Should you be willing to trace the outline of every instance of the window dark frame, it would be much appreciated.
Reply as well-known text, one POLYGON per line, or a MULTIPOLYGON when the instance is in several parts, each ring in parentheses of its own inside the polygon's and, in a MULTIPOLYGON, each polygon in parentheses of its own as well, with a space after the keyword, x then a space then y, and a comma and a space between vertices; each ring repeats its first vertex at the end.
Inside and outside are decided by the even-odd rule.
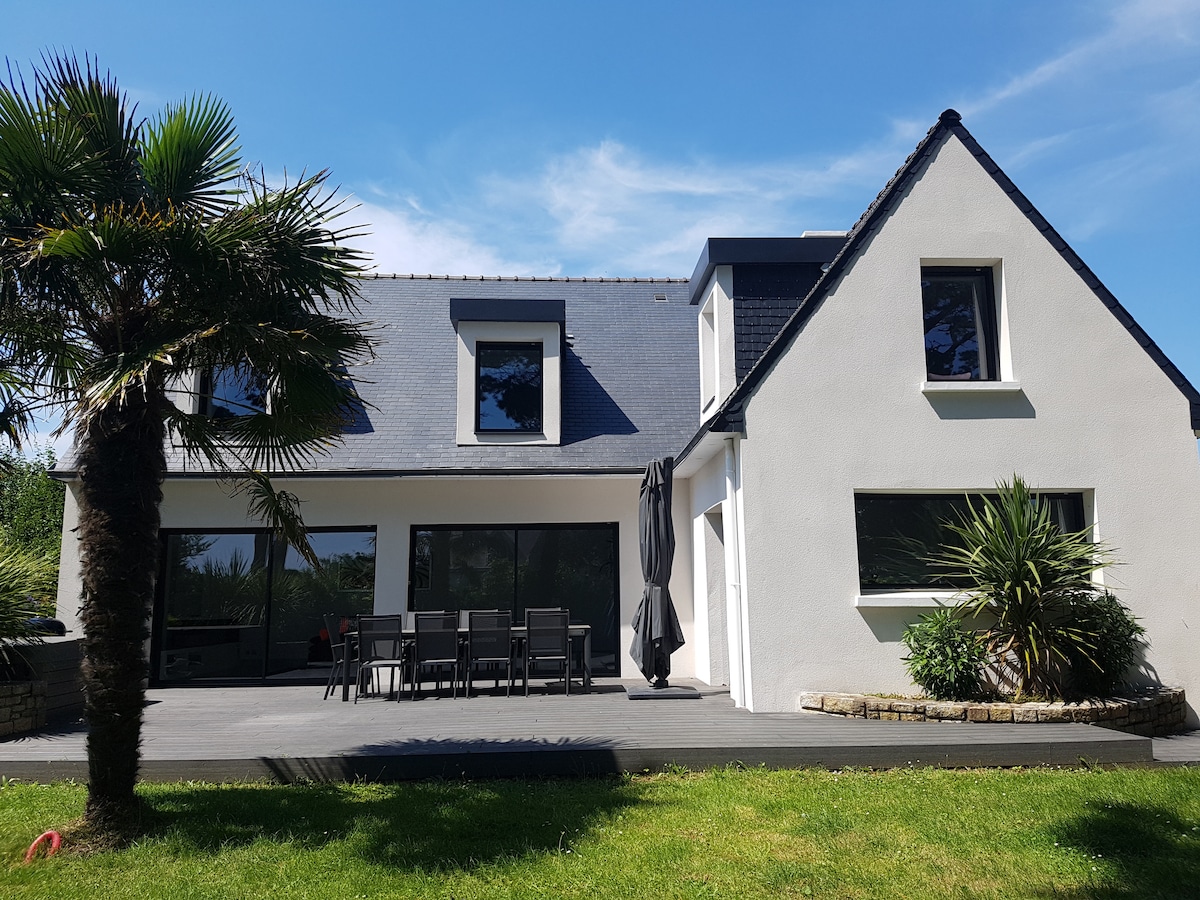
POLYGON ((537 434, 544 433, 545 423, 544 395, 545 363, 544 347, 541 341, 481 341, 476 341, 475 354, 475 381, 474 424, 476 433, 485 434, 537 434), (539 378, 537 427, 489 428, 483 427, 481 423, 481 407, 483 398, 481 388, 483 348, 507 350, 536 350, 538 360, 539 378))
MULTIPOLYGON (((936 375, 929 371, 928 342, 928 330, 924 330, 926 362, 926 378, 931 381, 1000 381, 998 342, 999 336, 998 311, 995 297, 993 268, 984 266, 922 266, 921 271, 921 281, 925 282, 927 275, 943 278, 956 276, 963 279, 979 280, 983 287, 979 315, 982 325, 982 334, 976 334, 981 364, 987 372, 979 378, 959 378, 954 376, 936 375)), ((926 310, 924 288, 922 283, 922 310, 923 320, 926 310)))
MULTIPOLYGON (((198 526, 159 529, 159 560, 151 620, 149 668, 149 683, 152 687, 176 685, 185 683, 161 678, 157 662, 161 657, 166 639, 168 542, 170 537, 187 534, 214 535, 276 535, 272 529, 261 527, 209 527, 198 526)), ((240 685, 269 683, 269 648, 273 610, 275 570, 275 540, 268 543, 265 577, 266 601, 262 625, 263 643, 262 669, 260 676, 217 676, 199 679, 190 683, 206 685, 240 685)), ((378 536, 378 525, 342 525, 307 528, 309 534, 351 533, 369 533, 378 536)), ((313 683, 320 683, 327 675, 323 672, 313 678, 313 683)), ((378 548, 376 554, 376 575, 378 578, 378 548)))
MULTIPOLYGON (((918 501, 943 500, 972 503, 985 496, 993 500, 998 496, 994 491, 956 492, 892 493, 868 491, 854 493, 854 508, 856 531, 856 552, 860 593, 868 595, 878 593, 957 590, 960 586, 928 569, 929 576, 923 581, 907 581, 900 578, 883 581, 866 569, 875 559, 864 559, 864 548, 870 541, 907 540, 911 537, 903 534, 889 535, 885 534, 864 536, 859 528, 861 512, 860 501, 867 498, 882 498, 892 501, 908 499, 918 501)), ((1066 531, 1081 531, 1088 528, 1084 492, 1040 492, 1035 495, 1039 502, 1055 502, 1064 505, 1059 509, 1066 514, 1066 531)), ((906 560, 902 557, 901 561, 913 560, 910 554, 906 560)))
MULTIPOLYGON (((578 531, 608 531, 612 538, 612 597, 613 619, 611 623, 616 642, 615 661, 616 672, 611 674, 619 677, 622 668, 621 635, 621 575, 619 522, 599 522, 565 523, 551 523, 419 524, 410 525, 408 576, 407 610, 416 611, 417 559, 418 532, 512 531, 515 535, 522 531, 546 531, 555 530, 578 531)), ((514 565, 512 589, 514 604, 519 597, 519 569, 514 565)), ((521 543, 518 536, 514 541, 514 553, 521 543)), ((577 621, 576 611, 572 610, 572 623, 577 621)), ((593 672, 598 677, 605 677, 603 672, 593 672)), ((564 607, 570 609, 570 603, 563 603, 564 607)))
POLYGON ((262 405, 254 405, 237 403, 229 405, 240 407, 241 412, 234 412, 230 415, 216 416, 216 409, 219 399, 215 396, 216 384, 216 373, 219 368, 225 371, 232 370, 232 367, 214 367, 202 371, 199 376, 198 393, 198 412, 206 417, 216 419, 217 421, 269 412, 266 396, 262 405))

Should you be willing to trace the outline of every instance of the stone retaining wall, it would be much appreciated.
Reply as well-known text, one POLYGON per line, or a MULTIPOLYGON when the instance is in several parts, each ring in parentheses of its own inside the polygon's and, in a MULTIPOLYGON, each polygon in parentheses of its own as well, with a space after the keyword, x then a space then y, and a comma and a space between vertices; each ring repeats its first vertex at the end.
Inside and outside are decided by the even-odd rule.
POLYGON ((1162 736, 1180 729, 1187 719, 1184 689, 1156 688, 1105 699, 1066 703, 1061 702, 991 703, 953 702, 906 698, 893 699, 860 694, 809 692, 800 694, 801 709, 843 716, 880 720, 990 723, 994 722, 1027 724, 1076 722, 1092 724, 1144 736, 1162 736))
POLYGON ((42 727, 46 724, 46 683, 41 681, 31 682, 0 682, 0 738, 23 733, 42 727))

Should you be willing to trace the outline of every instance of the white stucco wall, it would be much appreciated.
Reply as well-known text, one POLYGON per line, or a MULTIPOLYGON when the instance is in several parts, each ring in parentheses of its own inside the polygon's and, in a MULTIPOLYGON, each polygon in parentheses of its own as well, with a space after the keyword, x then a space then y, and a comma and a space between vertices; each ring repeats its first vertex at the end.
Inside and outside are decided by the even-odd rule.
MULTIPOLYGON (((415 524, 486 524, 617 523, 621 630, 619 645, 623 678, 638 675, 626 651, 632 640, 631 621, 643 587, 638 539, 639 476, 507 477, 423 477, 380 479, 276 479, 276 487, 292 491, 302 499, 302 510, 307 526, 376 526, 376 613, 398 612, 406 608, 408 589, 410 527, 415 524)), ((162 528, 237 528, 247 525, 245 498, 231 498, 217 483, 201 480, 170 480, 163 485, 162 528)), ((688 644, 672 656, 673 674, 684 678, 694 674, 690 519, 685 503, 675 504, 677 551, 670 588, 688 644)), ((65 528, 59 594, 59 613, 74 621, 72 610, 78 609, 78 545, 65 528)), ((76 515, 72 496, 68 491, 67 528, 71 528, 76 515)))
POLYGON ((1185 687, 1193 704, 1200 703, 1200 586, 1200 471, 1187 403, 1179 391, 953 136, 943 146, 746 405, 742 450, 748 597, 752 616, 753 709, 793 710, 803 690, 910 691, 898 637, 903 621, 917 618, 918 610, 855 609, 858 577, 853 495, 857 491, 981 491, 1016 473, 1044 491, 1092 491, 1098 536, 1116 548, 1123 565, 1107 571, 1104 579, 1143 622, 1152 643, 1147 662, 1160 681, 1185 687), (925 375, 920 276, 922 262, 995 262, 1006 340, 1005 376, 1021 384, 1015 394, 971 390, 926 395, 920 388, 925 375))

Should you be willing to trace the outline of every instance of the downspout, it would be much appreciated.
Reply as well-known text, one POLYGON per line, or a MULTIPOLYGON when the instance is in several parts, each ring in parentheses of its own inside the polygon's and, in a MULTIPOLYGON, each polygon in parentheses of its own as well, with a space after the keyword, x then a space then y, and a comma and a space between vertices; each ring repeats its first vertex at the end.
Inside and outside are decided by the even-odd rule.
POLYGON ((729 649, 729 673, 731 698, 737 707, 748 706, 744 629, 744 600, 741 573, 741 519, 739 505, 740 487, 737 476, 737 435, 729 435, 724 442, 726 514, 723 518, 725 524, 725 565, 727 580, 727 621, 729 649))

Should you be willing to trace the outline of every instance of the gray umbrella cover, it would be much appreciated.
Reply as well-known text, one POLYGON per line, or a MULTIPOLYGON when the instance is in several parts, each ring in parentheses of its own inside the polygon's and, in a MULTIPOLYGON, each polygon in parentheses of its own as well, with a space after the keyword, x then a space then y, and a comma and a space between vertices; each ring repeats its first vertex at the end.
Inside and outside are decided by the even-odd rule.
POLYGON ((647 680, 657 680, 656 686, 666 686, 670 668, 670 655, 685 643, 681 628, 668 590, 675 544, 671 514, 673 457, 651 461, 643 478, 639 496, 639 522, 641 559, 645 588, 633 619, 634 639, 629 652, 647 680))

